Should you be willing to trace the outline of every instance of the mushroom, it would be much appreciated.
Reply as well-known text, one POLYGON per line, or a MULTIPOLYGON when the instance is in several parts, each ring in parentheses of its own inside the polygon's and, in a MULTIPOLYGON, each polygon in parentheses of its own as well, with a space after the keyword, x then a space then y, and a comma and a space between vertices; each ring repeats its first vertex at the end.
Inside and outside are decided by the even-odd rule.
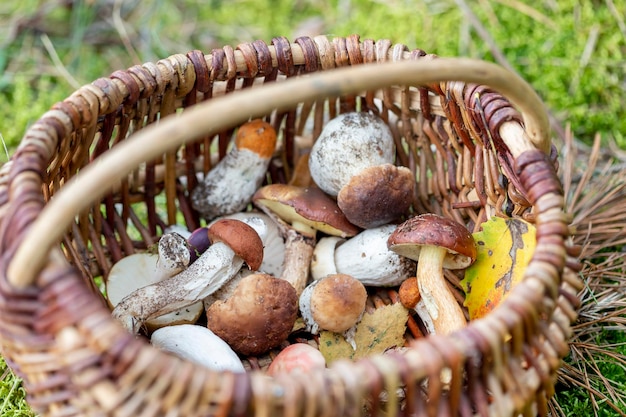
POLYGON ((327 365, 324 357, 320 351, 307 343, 295 343, 288 346, 284 349, 273 359, 266 372, 270 376, 275 376, 281 373, 301 372, 306 373, 316 369, 324 369, 327 365))
POLYGON ((203 253, 211 246, 211 242, 208 236, 208 227, 204 226, 194 230, 187 239, 187 244, 189 249, 190 255, 190 263, 193 263, 203 253))
POLYGON ((415 178, 411 170, 405 167, 399 167, 392 164, 384 164, 366 168, 355 175, 342 188, 337 196, 337 203, 351 223, 363 228, 372 228, 387 224, 401 217, 407 213, 412 201, 414 190, 415 178))
POLYGON ((351 177, 368 167, 393 162, 395 155, 395 143, 390 129, 380 117, 366 112, 351 112, 341 114, 326 123, 321 133, 312 146, 309 159, 309 169, 313 180, 324 192, 333 197, 337 196, 343 186, 348 183, 351 177))
POLYGON ((364 285, 357 279, 347 274, 333 274, 309 284, 302 293, 299 300, 299 306, 306 330, 313 334, 318 334, 320 330, 326 330, 337 333, 343 333, 349 343, 354 344, 354 327, 360 320, 365 309, 367 298, 367 292, 364 285))
POLYGON ((318 280, 332 274, 336 274, 337 270, 334 259, 334 254, 337 246, 345 241, 346 239, 335 236, 325 236, 318 240, 313 251, 310 267, 310 274, 313 280, 318 280))
MULTIPOLYGON (((257 233, 261 239, 263 244, 263 259, 259 271, 273 276, 280 277, 282 270, 282 265, 284 260, 285 244, 279 233, 278 226, 268 215, 258 212, 238 212, 222 217, 239 220, 251 226, 257 233)), ((241 280, 246 276, 252 273, 248 270, 241 269, 237 275, 227 282, 215 292, 203 300, 205 311, 217 300, 225 300, 230 297, 241 280)))
POLYGON ((309 273, 309 267, 314 248, 317 230, 330 235, 343 237, 354 236, 359 229, 348 221, 332 199, 317 187, 305 188, 283 184, 271 184, 263 187, 256 192, 252 200, 256 206, 275 220, 285 239, 285 254, 282 277, 291 283, 299 296, 306 285, 309 273))
POLYGON ((393 136, 387 124, 378 116, 365 112, 343 113, 327 123, 310 151, 309 166, 311 176, 314 181, 324 192, 337 199, 338 205, 350 222, 362 228, 372 228, 391 222, 406 213, 412 202, 415 178, 409 168, 394 166, 395 144, 393 136))
POLYGON ((260 355, 278 346, 287 339, 292 330, 297 317, 298 309, 297 305, 298 299, 294 288, 286 281, 267 274, 257 273, 245 277, 240 281, 232 295, 226 300, 219 300, 213 303, 207 310, 207 327, 229 344, 233 350, 244 355, 260 355))
POLYGON ((217 164, 193 190, 191 194, 192 207, 200 213, 206 220, 243 210, 250 201, 251 197, 260 186, 265 178, 268 167, 276 145, 276 132, 270 124, 260 119, 256 119, 241 125, 237 131, 234 145, 227 155, 217 164))
POLYGON ((434 214, 423 214, 409 219, 397 227, 388 240, 388 245, 391 250, 404 257, 418 261, 416 276, 420 297, 416 310, 426 325, 431 320, 434 332, 438 334, 447 334, 465 326, 466 320, 464 313, 447 284, 442 268, 453 269, 464 269, 473 263, 476 258, 477 251, 475 242, 472 235, 466 227, 456 221, 434 214), (425 311, 429 317, 422 317, 425 311))
POLYGON ((221 339, 206 327, 188 324, 186 325, 178 325, 165 327, 157 330, 152 334, 150 340, 152 345, 161 350, 180 358, 216 371, 229 371, 237 373, 244 373, 245 369, 241 361, 237 355, 226 342, 221 339))
POLYGON ((258 272, 263 272, 278 277, 281 275, 285 249, 285 243, 281 235, 277 225, 267 214, 254 211, 248 212, 239 212, 223 216, 227 218, 239 220, 251 226, 257 233, 261 239, 263 244, 263 260, 258 272))
MULTIPOLYGON (((109 273, 106 283, 107 298, 110 306, 114 308, 128 295, 140 288, 170 278, 186 268, 190 261, 189 253, 185 239, 177 233, 166 233, 158 240, 158 254, 146 253, 136 253, 123 258, 114 264, 109 273)), ((193 323, 197 321, 203 310, 201 301, 147 321, 145 324, 149 331, 173 324, 193 323)))
MULTIPOLYGON (((387 244, 388 238, 395 229, 395 225, 384 225, 375 228, 363 230, 355 236, 342 242, 335 242, 337 248, 333 250, 324 248, 316 253, 315 262, 324 266, 316 265, 316 278, 323 278, 321 271, 334 269, 337 273, 349 274, 360 281, 365 285, 378 286, 393 286, 398 285, 407 278, 415 274, 415 263, 410 259, 403 257, 388 249, 387 244)), ((325 238, 321 238, 320 244, 328 245, 332 248, 332 242, 322 242, 325 238)))
POLYGON ((398 290, 398 294, 399 300, 404 307, 408 309, 414 309, 420 299, 420 295, 416 277, 410 277, 402 282, 398 290))
POLYGON ((224 219, 212 225, 208 230, 208 236, 213 244, 193 263, 186 269, 170 278, 140 288, 123 298, 113 310, 113 316, 120 321, 125 328, 136 333, 142 324, 148 320, 190 305, 205 298, 217 290, 240 270, 244 262, 253 270, 259 269, 262 259, 262 242, 253 228, 242 222, 232 219, 224 219))

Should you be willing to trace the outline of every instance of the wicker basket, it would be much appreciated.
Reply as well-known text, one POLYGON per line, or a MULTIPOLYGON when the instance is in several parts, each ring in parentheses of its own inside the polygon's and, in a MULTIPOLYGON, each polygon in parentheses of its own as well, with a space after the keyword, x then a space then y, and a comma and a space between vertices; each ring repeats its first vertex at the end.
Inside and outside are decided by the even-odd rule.
POLYGON ((2 354, 24 383, 31 406, 44 415, 186 416, 201 415, 315 416, 376 414, 382 410, 392 415, 546 415, 562 356, 566 355, 577 303, 576 251, 567 243, 569 231, 561 186, 555 171, 556 153, 549 143, 546 112, 538 98, 522 80, 494 65, 465 59, 443 59, 387 41, 360 40, 358 36, 334 39, 301 37, 293 43, 278 37, 269 44, 259 41, 214 50, 208 55, 195 51, 120 71, 81 88, 41 117, 27 132, 13 159, 0 170, 0 267, 0 330, 2 354), (471 228, 493 215, 522 217, 537 224, 537 248, 523 280, 495 311, 450 336, 433 336, 413 341, 403 355, 378 355, 352 362, 338 361, 323 372, 268 377, 254 369, 264 366, 257 358, 247 358, 252 371, 238 375, 205 370, 165 354, 123 330, 111 317, 94 279, 106 276, 115 261, 153 245, 167 225, 184 222, 191 231, 202 223, 191 207, 188 195, 198 171, 209 171, 216 158, 225 155, 234 128, 251 117, 265 117, 280 133, 280 147, 268 173, 272 181, 290 181, 301 148, 298 139, 308 129, 315 139, 327 119, 357 109, 375 112, 391 125, 397 144, 397 162, 412 169, 418 179, 413 206, 415 212, 436 212, 463 222, 471 228), (442 370, 449 368, 451 383, 441 384, 442 370))

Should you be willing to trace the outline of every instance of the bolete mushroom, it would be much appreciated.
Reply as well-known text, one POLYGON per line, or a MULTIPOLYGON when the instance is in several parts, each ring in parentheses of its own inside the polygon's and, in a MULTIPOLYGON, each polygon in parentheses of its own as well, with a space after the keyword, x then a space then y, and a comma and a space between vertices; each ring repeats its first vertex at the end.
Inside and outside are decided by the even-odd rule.
POLYGON ((155 331, 151 336, 150 341, 152 345, 161 350, 177 357, 216 371, 229 371, 237 373, 244 373, 245 369, 241 361, 235 352, 231 349, 229 345, 206 327, 197 325, 186 324, 164 327, 155 331))
POLYGON ((318 334, 319 330, 326 330, 337 333, 345 333, 347 341, 352 342, 354 331, 350 334, 350 330, 359 322, 364 312, 367 300, 367 292, 364 285, 357 279, 347 274, 333 274, 309 284, 302 293, 299 300, 299 307, 307 331, 313 334, 318 334))
POLYGON ((311 149, 309 164, 311 177, 318 186, 329 195, 337 198, 337 204, 350 222, 362 228, 372 228, 386 224, 406 214, 412 202, 414 191, 415 177, 409 168, 394 166, 395 144, 392 133, 386 123, 379 117, 367 112, 343 113, 327 123, 311 149))
POLYGON ((319 244, 323 247, 315 252, 315 266, 311 268, 315 279, 323 278, 327 271, 348 274, 361 281, 364 285, 375 286, 394 286, 399 284, 407 278, 415 275, 415 262, 394 252, 387 247, 387 240, 395 229, 396 225, 385 225, 374 228, 363 230, 355 236, 343 241, 325 241, 328 237, 321 238, 319 244))
POLYGON ((226 300, 219 300, 213 303, 207 310, 207 327, 226 342, 235 351, 244 355, 260 355, 278 346, 288 338, 296 319, 298 311, 297 303, 298 299, 294 288, 286 281, 267 274, 257 273, 245 277, 240 281, 232 295, 226 300))
POLYGON ((344 237, 356 235, 359 229, 348 221, 333 200, 317 187, 306 188, 284 184, 271 184, 263 187, 256 192, 252 200, 257 207, 271 217, 275 219, 285 239, 285 259, 283 268, 282 277, 291 283, 299 296, 306 285, 309 273, 309 267, 318 231, 331 235, 344 237))
POLYGON ((284 260, 285 244, 275 221, 266 214, 258 211, 250 211, 246 212, 239 212, 227 215, 222 218, 236 219, 245 223, 252 227, 257 233, 261 239, 263 244, 263 260, 258 271, 278 277, 281 275, 284 260))
POLYGON ((192 191, 191 198, 192 207, 200 213, 205 219, 210 220, 216 217, 240 211, 244 209, 257 189, 261 186, 266 174, 276 143, 276 132, 270 124, 260 119, 255 119, 240 126, 237 131, 234 146, 230 151, 205 177, 192 191))
MULTIPOLYGON (((172 232, 164 234, 158 241, 158 254, 146 253, 136 253, 123 258, 114 264, 109 272, 106 283, 107 299, 111 308, 115 308, 125 297, 140 288, 170 278, 183 270, 188 266, 190 259, 186 241, 181 235, 172 232)), ((150 331, 166 326, 177 324, 192 323, 197 321, 203 310, 201 301, 163 315, 146 321, 145 326, 150 331)))
POLYGON ((232 219, 224 219, 209 227, 208 232, 212 244, 199 258, 186 269, 170 278, 138 289, 125 297, 114 309, 112 314, 128 330, 136 332, 145 321, 182 308, 202 300, 217 290, 240 270, 244 262, 253 270, 258 269, 262 261, 263 248, 261 240, 253 228, 242 222, 232 219))
POLYGON ((316 369, 324 369, 327 365, 324 357, 320 351, 307 343, 294 343, 279 352, 277 356, 273 359, 266 372, 270 376, 275 376, 282 373, 288 373, 299 372, 306 373, 316 369))
POLYGON ((431 319, 434 328, 434 332, 438 334, 447 334, 466 326, 466 321, 464 313, 448 285, 443 273, 443 268, 454 269, 464 269, 473 263, 476 258, 477 251, 475 242, 472 235, 466 227, 456 221, 431 213, 413 217, 398 226, 388 239, 388 245, 391 250, 404 257, 418 261, 416 275, 420 296, 420 300, 416 308, 417 312, 426 311, 429 317, 423 319, 425 324, 431 319))
POLYGON ((337 196, 343 186, 348 183, 351 178, 362 170, 369 167, 393 162, 395 155, 395 143, 390 129, 380 117, 368 112, 351 112, 338 115, 327 123, 311 148, 309 159, 309 169, 313 180, 324 192, 333 197, 337 196))

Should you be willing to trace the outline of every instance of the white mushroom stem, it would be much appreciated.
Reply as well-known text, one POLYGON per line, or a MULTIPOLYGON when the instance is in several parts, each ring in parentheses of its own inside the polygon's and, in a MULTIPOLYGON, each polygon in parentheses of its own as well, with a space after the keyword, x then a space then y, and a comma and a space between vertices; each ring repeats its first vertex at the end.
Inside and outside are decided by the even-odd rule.
POLYGON ((297 229, 299 227, 311 229, 311 235, 315 236, 316 231, 308 225, 299 223, 295 223, 290 226, 264 204, 258 207, 274 221, 280 233, 284 239, 285 250, 282 271, 280 278, 289 282, 294 288, 299 298, 307 283, 310 269, 310 265, 313 255, 316 239, 315 237, 307 237, 301 234, 297 229))
POLYGON ((192 204, 203 216, 209 219, 239 211, 245 208, 254 193, 260 186, 265 176, 270 159, 260 157, 256 152, 246 149, 239 149, 235 147, 209 172, 201 183, 192 191, 192 204))
POLYGON ((322 279, 329 275, 335 274, 338 272, 335 264, 334 255, 337 246, 347 240, 336 236, 327 236, 318 240, 317 244, 315 246, 310 267, 311 276, 313 280, 317 280, 322 279))
POLYGON ((158 245, 158 257, 155 275, 155 280, 160 281, 173 276, 185 269, 190 264, 190 254, 186 240, 183 236, 175 232, 165 233, 159 240, 158 245))
POLYGON ((139 289, 122 299, 112 312, 113 316, 120 321, 125 328, 136 333, 146 320, 174 311, 192 304, 205 298, 217 290, 237 273, 243 265, 243 260, 233 252, 229 246, 221 242, 217 242, 212 245, 188 268, 173 277, 139 289))
POLYGON ((337 246, 334 255, 334 261, 337 272, 351 275, 366 285, 377 286, 391 286, 398 285, 410 276, 414 276, 415 266, 414 261, 399 255, 387 247, 387 240, 396 227, 391 224, 364 230, 357 235, 337 246))
POLYGON ((236 353, 231 349, 227 343, 216 335, 206 327, 194 325, 179 325, 165 327, 155 331, 151 337, 151 344, 159 349, 169 353, 180 358, 217 371, 245 372, 245 369, 236 353))
MULTIPOLYGON (((427 313, 432 322, 435 333, 444 335, 466 326, 466 320, 463 311, 447 284, 443 272, 443 261, 447 253, 447 249, 435 246, 427 245, 422 247, 419 256, 416 276, 421 298, 420 302, 423 303, 423 308, 427 313)), ((417 314, 421 314, 422 306, 416 307, 417 314)), ((427 322, 428 318, 423 321, 427 322)))

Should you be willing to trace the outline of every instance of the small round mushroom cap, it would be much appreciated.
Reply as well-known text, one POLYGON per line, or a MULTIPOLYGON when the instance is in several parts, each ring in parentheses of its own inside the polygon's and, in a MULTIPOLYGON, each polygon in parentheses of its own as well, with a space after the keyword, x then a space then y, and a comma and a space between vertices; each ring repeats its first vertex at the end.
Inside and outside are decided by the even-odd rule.
POLYGON ((443 267, 449 269, 464 269, 473 263, 477 255, 476 244, 472 235, 466 227, 455 221, 439 215, 427 213, 409 219, 397 227, 388 239, 388 248, 402 256, 418 261, 420 251, 422 246, 429 245, 446 248, 448 252, 444 258, 443 267))
POLYGON ((287 339, 292 330, 297 317, 298 309, 297 305, 298 299, 295 289, 288 281, 265 274, 257 273, 243 278, 240 282, 231 296, 225 301, 218 300, 207 309, 207 327, 229 344, 233 350, 243 355, 260 355, 278 346, 287 339))
POLYGON ((326 365, 325 359, 322 353, 317 349, 307 343, 299 343, 289 345, 278 354, 272 361, 267 370, 267 375, 271 376, 275 376, 282 373, 302 372, 306 373, 317 369, 323 369, 326 365))
POLYGON ((260 207, 265 207, 302 234, 309 237, 314 237, 317 230, 333 236, 349 237, 357 234, 359 229, 348 221, 335 202, 319 188, 313 187, 307 188, 283 184, 271 184, 260 188, 253 197, 253 203, 260 207))
POLYGON ((214 223, 209 227, 207 233, 211 243, 222 242, 227 245, 234 251, 236 255, 243 259, 251 270, 255 271, 260 268, 263 258, 263 244, 257 232, 249 225, 241 221, 234 219, 220 219, 214 223))
POLYGON ((366 168, 354 175, 340 191, 337 197, 337 202, 339 207, 350 222, 364 229, 377 227, 391 222, 407 214, 413 199, 415 182, 415 178, 410 169, 389 164, 384 164, 366 168))
POLYGON ((187 243, 189 248, 190 256, 190 263, 194 262, 200 255, 206 251, 211 244, 208 235, 208 228, 206 226, 195 229, 187 239, 187 243))
POLYGON ((334 274, 320 280, 316 281, 316 285, 311 294, 311 311, 314 321, 318 324, 319 328, 338 333, 341 333, 349 329, 357 323, 365 309, 367 298, 367 293, 364 285, 354 277, 346 274, 334 274))
POLYGON ((398 290, 399 299, 402 305, 408 309, 412 309, 415 308, 420 298, 419 286, 416 277, 410 277, 403 281, 398 290))

